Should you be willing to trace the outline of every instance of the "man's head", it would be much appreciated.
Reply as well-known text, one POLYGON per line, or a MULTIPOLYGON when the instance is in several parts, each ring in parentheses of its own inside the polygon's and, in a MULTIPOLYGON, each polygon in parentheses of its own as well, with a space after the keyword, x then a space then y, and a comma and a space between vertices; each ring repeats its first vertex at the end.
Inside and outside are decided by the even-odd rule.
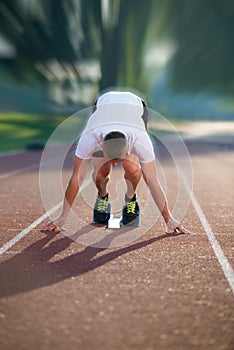
POLYGON ((118 131, 112 131, 107 134, 104 138, 103 147, 103 151, 106 156, 110 159, 113 160, 121 158, 125 158, 127 153, 128 143, 126 138, 124 134, 118 131))

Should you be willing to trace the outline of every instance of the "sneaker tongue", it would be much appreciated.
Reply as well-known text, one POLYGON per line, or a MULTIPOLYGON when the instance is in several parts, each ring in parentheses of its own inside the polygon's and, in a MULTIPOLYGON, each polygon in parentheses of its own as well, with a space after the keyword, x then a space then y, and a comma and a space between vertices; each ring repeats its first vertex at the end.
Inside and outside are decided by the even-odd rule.
POLYGON ((131 198, 127 197, 127 195, 125 195, 125 201, 128 202, 136 201, 136 194, 131 198))
POLYGON ((98 193, 99 198, 104 200, 107 199, 108 199, 108 193, 103 197, 99 195, 101 194, 98 193))

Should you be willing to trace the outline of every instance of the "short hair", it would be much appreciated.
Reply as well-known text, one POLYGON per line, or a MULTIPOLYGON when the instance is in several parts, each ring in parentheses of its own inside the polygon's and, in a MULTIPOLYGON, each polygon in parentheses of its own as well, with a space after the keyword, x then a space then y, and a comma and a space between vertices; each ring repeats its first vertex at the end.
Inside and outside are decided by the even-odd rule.
POLYGON ((117 159, 121 157, 122 157, 124 151, 126 150, 128 142, 127 144, 127 141, 126 136, 122 133, 118 131, 111 131, 113 132, 109 132, 104 138, 103 147, 103 149, 108 157, 108 158, 113 159, 117 159))

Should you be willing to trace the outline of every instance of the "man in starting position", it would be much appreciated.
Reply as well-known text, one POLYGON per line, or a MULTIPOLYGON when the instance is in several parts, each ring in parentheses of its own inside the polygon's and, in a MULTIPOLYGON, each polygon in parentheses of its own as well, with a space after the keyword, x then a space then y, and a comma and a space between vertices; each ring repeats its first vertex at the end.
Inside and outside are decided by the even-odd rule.
POLYGON ((179 222, 175 220, 169 210, 166 197, 160 185, 157 175, 155 156, 152 143, 147 132, 147 107, 144 101, 138 96, 130 92, 123 92, 111 91, 99 96, 96 102, 94 108, 85 128, 78 142, 75 155, 73 172, 66 190, 62 211, 60 215, 52 221, 46 224, 43 229, 53 231, 58 231, 62 228, 63 224, 78 193, 80 186, 86 175, 89 168, 90 161, 92 161, 94 169, 93 176, 98 192, 94 208, 94 219, 96 223, 107 223, 109 216, 109 210, 108 191, 107 187, 112 167, 121 163, 124 170, 124 176, 127 186, 122 222, 124 226, 133 223, 137 218, 139 214, 139 207, 136 194, 137 187, 142 175, 147 185, 151 194, 163 217, 167 228, 166 232, 171 233, 179 232, 182 233, 190 233, 179 222))

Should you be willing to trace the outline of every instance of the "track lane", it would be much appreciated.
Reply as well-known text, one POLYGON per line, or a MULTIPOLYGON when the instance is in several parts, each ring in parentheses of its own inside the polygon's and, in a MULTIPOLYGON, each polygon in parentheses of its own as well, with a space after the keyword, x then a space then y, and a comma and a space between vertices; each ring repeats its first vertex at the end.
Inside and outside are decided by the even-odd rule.
POLYGON ((35 170, 37 163, 39 167, 42 151, 25 151, 25 152, 15 153, 11 155, 4 155, 0 157, 0 176, 2 176, 5 174, 25 168, 26 172, 28 167, 35 166, 35 170))
MULTIPOLYGON (((2 297, 0 301, 1 313, 0 343, 4 349, 29 349, 36 344, 38 349, 102 349, 172 349, 224 349, 231 350, 233 346, 233 298, 230 288, 216 259, 203 259, 204 256, 215 256, 211 246, 192 205, 190 205, 184 223, 193 227, 193 234, 189 236, 182 235, 171 237, 163 235, 164 227, 162 219, 142 238, 126 247, 103 249, 81 246, 62 234, 47 236, 34 229, 6 253, 1 258, 2 297)), ((212 188, 211 182, 201 171, 203 160, 198 157, 195 168, 195 194, 215 234, 216 230, 213 225, 213 216, 209 209, 212 202, 217 200, 214 190, 208 198, 203 194, 208 183, 212 188)), ((14 178, 19 182, 15 190, 24 191, 26 187, 22 186, 24 175, 14 178)), ((38 193, 34 192, 31 198, 31 205, 38 202, 38 193)), ((174 190, 169 187, 168 192, 170 199, 175 197, 174 190)), ((223 215, 227 211, 221 208, 221 221, 225 219, 223 215)), ((226 240, 221 246, 226 253, 226 240)), ((21 196, 16 196, 17 202, 21 196)), ((28 211, 27 205, 23 210, 28 211)))

